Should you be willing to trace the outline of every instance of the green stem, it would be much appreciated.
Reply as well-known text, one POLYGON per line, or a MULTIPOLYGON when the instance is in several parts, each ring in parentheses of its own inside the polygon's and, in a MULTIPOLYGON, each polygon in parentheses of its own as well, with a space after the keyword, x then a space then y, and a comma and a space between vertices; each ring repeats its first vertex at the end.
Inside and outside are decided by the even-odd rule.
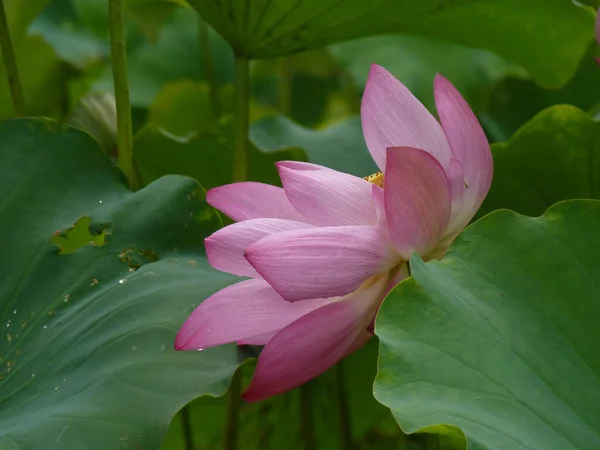
POLYGON ((233 160, 233 181, 238 182, 246 180, 247 176, 248 144, 249 112, 250 83, 249 80, 249 61, 247 57, 237 55, 235 59, 235 71, 234 94, 235 99, 234 110, 234 137, 233 160))
POLYGON ((312 402, 310 387, 310 382, 303 385, 299 388, 300 392, 300 432, 305 450, 313 450, 317 448, 317 442, 315 436, 313 421, 312 402))
POLYGON ((226 429, 224 445, 224 450, 236 450, 238 439, 238 429, 241 404, 242 384, 242 367, 239 367, 232 378, 228 393, 228 397, 226 423, 226 429))
POLYGON ((193 433, 192 435, 191 416, 190 407, 188 403, 182 410, 182 422, 185 450, 194 450, 193 433))
POLYGON ((210 38, 208 32, 208 26, 199 14, 198 15, 199 37, 200 49, 203 67, 209 87, 209 95, 214 117, 219 118, 222 112, 218 94, 218 85, 215 72, 210 43, 210 38))
POLYGON ((123 0, 108 0, 112 66, 117 114, 117 131, 118 153, 117 164, 128 180, 131 189, 137 189, 137 176, 133 164, 133 147, 132 122, 128 83, 126 45, 125 31, 123 15, 123 0))
POLYGON ((3 56, 3 60, 6 70, 13 105, 16 116, 26 116, 26 111, 25 104, 19 75, 10 35, 4 2, 4 0, 0 0, 0 49, 3 56))
POLYGON ((336 366, 335 370, 336 372, 338 395, 338 406, 340 421, 340 425, 342 441, 342 448, 345 450, 352 450, 353 448, 351 426, 350 409, 349 407, 346 393, 347 393, 345 381, 345 376, 343 366, 343 361, 340 361, 336 366))

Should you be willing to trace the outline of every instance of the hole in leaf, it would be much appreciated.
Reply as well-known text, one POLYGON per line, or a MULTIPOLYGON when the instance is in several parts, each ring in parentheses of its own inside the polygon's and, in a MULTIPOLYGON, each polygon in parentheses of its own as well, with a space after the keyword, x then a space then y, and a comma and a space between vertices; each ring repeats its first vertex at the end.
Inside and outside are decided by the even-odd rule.
POLYGON ((94 234, 90 233, 91 218, 85 216, 78 219, 73 226, 64 231, 58 231, 51 237, 50 241, 55 244, 60 248, 59 254, 68 254, 74 252, 83 246, 89 245, 100 247, 106 244, 105 238, 108 233, 107 230, 108 226, 101 229, 99 233, 94 234))

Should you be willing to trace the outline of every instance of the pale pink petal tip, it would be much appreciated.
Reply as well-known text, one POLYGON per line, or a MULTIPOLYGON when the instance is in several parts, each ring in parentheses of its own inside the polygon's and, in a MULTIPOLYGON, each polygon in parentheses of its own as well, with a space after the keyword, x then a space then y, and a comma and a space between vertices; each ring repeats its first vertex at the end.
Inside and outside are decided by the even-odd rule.
POLYGON ((267 336, 272 335, 300 317, 328 302, 322 299, 316 299, 295 303, 291 303, 284 300, 263 280, 246 280, 227 287, 216 293, 207 299, 196 308, 184 323, 176 336, 175 345, 176 350, 198 350, 233 342, 242 342, 263 343, 267 336))
POLYGON ((279 161, 274 164, 278 169, 282 168, 286 168, 296 170, 329 170, 327 167, 311 163, 300 161, 295 161, 292 160, 288 161, 279 161))
POLYGON ((453 156, 448 167, 444 168, 451 179, 453 198, 452 212, 453 218, 453 227, 461 229, 466 225, 476 212, 487 194, 491 185, 493 173, 493 161, 489 143, 483 129, 472 110, 456 88, 445 78, 439 74, 435 77, 434 86, 434 96, 442 127, 451 147, 453 156), (460 174, 461 179, 455 179, 460 174), (465 188, 460 188, 461 183, 465 188))
POLYGON ((263 218, 276 218, 300 221, 305 221, 304 217, 294 209, 288 200, 282 188, 258 182, 241 182, 221 186, 211 189, 207 193, 206 199, 209 204, 237 222, 250 219, 263 218))
POLYGON ((433 154, 445 168, 452 155, 448 143, 439 123, 435 118, 409 90, 389 72, 381 66, 373 65, 366 84, 361 104, 361 117, 363 133, 367 146, 373 158, 381 170, 385 170, 386 149, 390 147, 410 147, 419 148, 433 154))

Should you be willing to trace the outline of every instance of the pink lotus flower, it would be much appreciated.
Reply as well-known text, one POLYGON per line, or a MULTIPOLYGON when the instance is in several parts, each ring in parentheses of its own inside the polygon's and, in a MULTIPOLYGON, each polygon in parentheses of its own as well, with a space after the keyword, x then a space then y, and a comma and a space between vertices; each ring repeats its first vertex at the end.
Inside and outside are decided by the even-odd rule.
POLYGON ((486 137, 471 109, 450 82, 438 74, 433 85, 441 125, 409 91, 384 68, 373 65, 365 90, 361 110, 363 132, 369 150, 382 172, 363 179, 313 164, 287 161, 276 164, 284 188, 254 182, 236 183, 212 189, 207 196, 208 202, 237 222, 214 233, 205 242, 209 263, 219 270, 250 278, 221 290, 202 303, 189 317, 177 335, 177 350, 201 349, 226 343, 265 345, 258 361, 254 377, 243 397, 249 401, 260 400, 298 386, 320 374, 365 343, 371 336, 373 320, 383 298, 394 285, 407 275, 406 262, 414 251, 426 259, 441 257, 453 239, 473 217, 489 189, 492 177, 492 158, 486 137))

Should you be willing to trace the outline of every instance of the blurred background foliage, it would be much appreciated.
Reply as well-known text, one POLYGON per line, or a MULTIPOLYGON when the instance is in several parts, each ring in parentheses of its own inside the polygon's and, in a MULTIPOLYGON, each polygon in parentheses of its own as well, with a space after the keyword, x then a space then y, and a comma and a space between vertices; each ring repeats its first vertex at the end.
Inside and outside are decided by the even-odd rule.
MULTIPOLYGON (((310 161, 361 176, 377 171, 363 142, 359 118, 360 100, 371 62, 388 68, 435 114, 432 85, 434 75, 440 71, 462 92, 479 118, 491 142, 503 142, 544 109, 561 102, 577 107, 546 112, 508 143, 493 147, 505 150, 497 170, 512 170, 509 153, 525 146, 541 146, 536 129, 556 127, 567 122, 582 129, 591 142, 581 142, 582 152, 594 146, 597 127, 584 113, 595 116, 600 108, 600 85, 597 66, 592 57, 597 52, 590 28, 572 37, 579 49, 556 62, 556 71, 516 62, 524 56, 506 59, 515 43, 505 42, 497 53, 467 46, 463 35, 450 42, 442 32, 436 41, 430 30, 436 22, 409 29, 411 35, 387 34, 355 39, 320 47, 317 40, 309 45, 311 49, 275 58, 251 60, 251 79, 249 179, 278 184, 274 161, 289 159, 310 161)), ((231 182, 234 57, 232 47, 183 0, 127 0, 126 5, 129 80, 134 121, 135 166, 144 186, 168 173, 195 177, 206 189, 231 182)), ((91 133, 113 159, 117 152, 106 0, 9 0, 6 4, 28 112, 68 122, 91 133)), ((260 404, 241 404, 238 449, 397 449, 432 450, 465 448, 461 433, 447 428, 444 436, 422 435, 404 436, 388 409, 373 400, 372 385, 376 370, 377 346, 376 340, 306 386, 260 404), (310 426, 319 443, 310 442, 310 426)), ((228 433, 227 404, 231 396, 219 398, 204 397, 194 401, 172 421, 163 450, 218 449, 228 433)), ((522 198, 514 205, 502 204, 515 186, 494 186, 484 210, 510 206, 521 212, 539 214, 549 205, 522 198)), ((3 72, 0 76, 0 119, 12 116, 12 107, 3 72)), ((578 28, 579 17, 592 12, 572 6, 574 18, 563 29, 578 28)), ((252 372, 252 363, 238 369, 242 382, 247 382, 252 372)), ((549 149, 560 140, 560 136, 547 136, 540 141, 549 149)), ((544 152, 532 155, 530 164, 547 159, 544 152)), ((547 161, 547 170, 562 170, 551 161, 547 161)), ((265 51, 261 43, 255 43, 257 54, 265 51)), ((559 8, 549 8, 548 14, 560 14, 559 8)), ((597 0, 587 0, 586 5, 598 6, 597 0)), ((383 30, 391 34, 393 22, 383 30)))
MULTIPOLYGON (((457 86, 477 113, 492 141, 504 141, 539 111, 555 103, 569 103, 593 114, 598 106, 598 83, 594 82, 596 67, 591 55, 596 45, 589 39, 589 49, 584 58, 576 62, 574 76, 551 90, 540 87, 523 68, 493 53, 444 41, 404 35, 381 35, 352 40, 279 58, 251 60, 252 101, 251 112, 253 144, 274 160, 291 155, 276 155, 279 151, 318 145, 332 147, 357 125, 337 128, 357 114, 369 66, 373 62, 384 66, 405 83, 426 106, 434 111, 432 81, 435 72, 441 72, 457 86), (281 137, 269 148, 259 136, 275 134, 281 137), (291 122, 277 115, 287 116, 291 122)), ((173 147, 172 152, 186 158, 185 151, 206 141, 205 149, 225 144, 229 131, 233 102, 234 55, 229 45, 191 9, 180 2, 161 0, 128 0, 126 4, 130 89, 138 142, 136 153, 144 152, 137 164, 142 168, 153 152, 145 148, 148 137, 159 134, 173 147)), ((12 32, 29 112, 66 121, 80 102, 92 93, 111 92, 112 86, 105 0, 30 0, 8 2, 9 17, 15 17, 12 32), (41 14, 31 13, 36 7, 41 14)), ((6 118, 13 113, 7 88, 3 82, 0 91, 0 118, 6 118)), ((358 174, 369 171, 366 160, 358 160, 345 170, 358 174)))

